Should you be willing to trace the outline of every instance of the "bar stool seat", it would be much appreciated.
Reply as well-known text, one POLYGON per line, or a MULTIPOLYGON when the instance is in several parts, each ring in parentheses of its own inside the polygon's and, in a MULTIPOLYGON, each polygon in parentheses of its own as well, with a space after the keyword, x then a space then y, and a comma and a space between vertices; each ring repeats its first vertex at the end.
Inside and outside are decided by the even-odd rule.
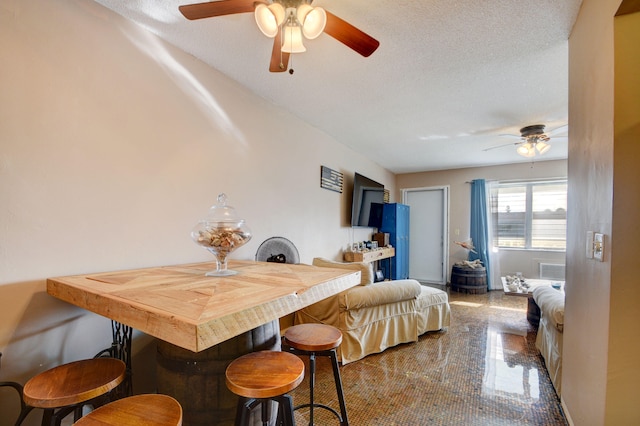
POLYGON ((296 388, 302 381, 304 377, 304 363, 296 356, 286 352, 274 351, 258 351, 241 356, 230 363, 226 370, 226 384, 230 391, 241 397, 238 402, 235 425, 249 425, 251 411, 256 405, 261 405, 261 419, 264 425, 268 425, 271 415, 269 401, 274 401, 278 403, 278 422, 291 426, 295 425, 292 399, 288 392, 296 388))
POLYGON ((75 410, 74 420, 78 420, 81 416, 81 406, 96 398, 107 394, 124 380, 126 375, 126 366, 123 361, 113 358, 94 358, 72 362, 58 366, 32 377, 25 385, 23 391, 23 400, 28 407, 45 409, 41 425, 59 425, 63 417, 75 410))
POLYGON ((297 355, 309 356, 310 370, 309 374, 310 390, 310 399, 309 403, 297 406, 293 409, 309 408, 310 426, 314 425, 314 408, 323 408, 333 413, 339 420, 341 426, 349 425, 336 350, 342 341, 342 334, 339 329, 329 325, 308 323, 291 326, 285 330, 283 342, 285 349, 297 355), (314 402, 314 394, 316 363, 316 356, 328 356, 331 361, 338 400, 340 408, 340 413, 328 406, 314 402))
POLYGON ((74 425, 79 426, 182 426, 182 408, 178 401, 168 395, 156 394, 143 394, 124 398, 107 404, 95 410, 78 420, 74 425))

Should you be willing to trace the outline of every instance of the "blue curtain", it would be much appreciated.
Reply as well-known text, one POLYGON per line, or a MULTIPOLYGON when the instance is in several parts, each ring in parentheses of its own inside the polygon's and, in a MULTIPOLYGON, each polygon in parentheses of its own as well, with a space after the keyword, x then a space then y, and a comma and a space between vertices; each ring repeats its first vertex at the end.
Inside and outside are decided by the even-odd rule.
POLYGON ((490 261, 489 256, 490 252, 489 227, 488 218, 489 212, 487 208, 487 197, 485 179, 476 179, 471 182, 471 207, 470 234, 476 253, 469 251, 469 255, 468 259, 471 261, 479 259, 486 269, 488 288, 492 288, 491 284, 490 261))

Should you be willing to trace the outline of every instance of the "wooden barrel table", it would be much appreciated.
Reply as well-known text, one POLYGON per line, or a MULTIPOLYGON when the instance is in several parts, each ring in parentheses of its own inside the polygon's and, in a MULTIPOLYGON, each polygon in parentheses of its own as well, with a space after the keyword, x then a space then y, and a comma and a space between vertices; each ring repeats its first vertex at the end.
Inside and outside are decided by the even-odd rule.
MULTIPOLYGON (((263 350, 280 350, 280 335, 279 322, 276 320, 197 353, 157 339, 157 385, 158 393, 170 395, 180 403, 183 409, 183 426, 213 425, 230 426, 234 424, 238 397, 228 390, 225 380, 225 372, 228 365, 237 358, 248 353, 263 350)), ((260 424, 258 417, 255 424, 260 424)))
POLYGON ((482 266, 472 268, 468 266, 463 266, 455 265, 452 267, 451 280, 451 291, 474 294, 485 294, 487 291, 487 279, 486 268, 482 266))

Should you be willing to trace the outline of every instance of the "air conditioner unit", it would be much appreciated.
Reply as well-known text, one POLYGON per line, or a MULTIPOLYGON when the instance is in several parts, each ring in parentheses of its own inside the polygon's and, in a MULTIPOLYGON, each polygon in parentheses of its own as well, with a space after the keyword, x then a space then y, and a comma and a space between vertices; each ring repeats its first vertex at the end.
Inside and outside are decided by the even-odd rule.
POLYGON ((565 264, 540 263, 539 266, 539 275, 540 279, 557 280, 565 281, 565 264))

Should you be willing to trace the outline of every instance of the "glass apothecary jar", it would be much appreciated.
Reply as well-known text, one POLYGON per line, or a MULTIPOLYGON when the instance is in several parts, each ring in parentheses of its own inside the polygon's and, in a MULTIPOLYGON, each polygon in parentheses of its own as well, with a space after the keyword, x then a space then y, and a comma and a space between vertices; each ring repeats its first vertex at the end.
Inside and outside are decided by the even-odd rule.
POLYGON ((216 270, 207 272, 206 276, 228 276, 237 274, 237 271, 227 269, 227 258, 229 254, 249 241, 252 237, 251 232, 243 219, 239 218, 234 208, 227 205, 227 196, 223 193, 217 197, 217 203, 209 209, 208 215, 195 226, 191 233, 191 237, 197 244, 206 249, 215 256, 217 264, 216 270))

